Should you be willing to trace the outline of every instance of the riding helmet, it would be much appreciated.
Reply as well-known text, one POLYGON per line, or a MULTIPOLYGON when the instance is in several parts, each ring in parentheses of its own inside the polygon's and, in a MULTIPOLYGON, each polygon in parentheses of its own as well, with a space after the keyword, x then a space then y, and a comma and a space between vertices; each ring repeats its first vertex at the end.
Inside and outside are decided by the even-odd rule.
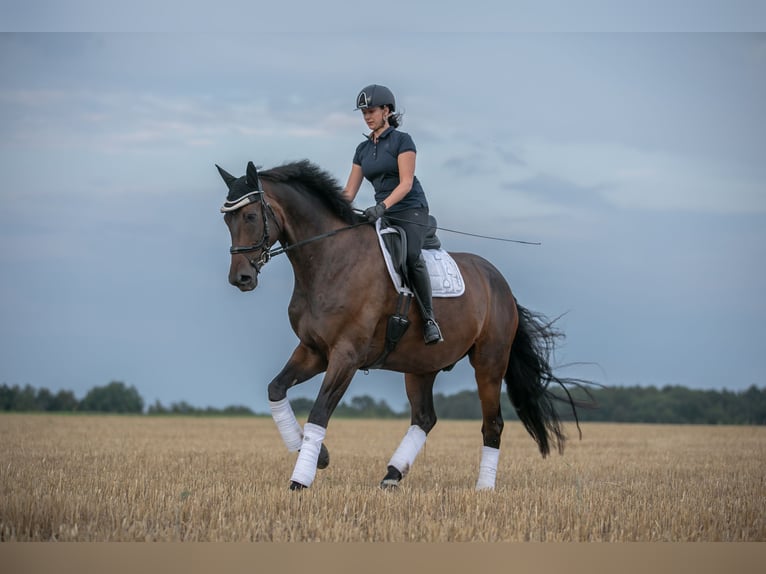
POLYGON ((386 105, 389 106, 391 112, 395 112, 395 99, 393 94, 390 89, 382 85, 372 84, 362 89, 359 93, 356 100, 356 110, 386 105))

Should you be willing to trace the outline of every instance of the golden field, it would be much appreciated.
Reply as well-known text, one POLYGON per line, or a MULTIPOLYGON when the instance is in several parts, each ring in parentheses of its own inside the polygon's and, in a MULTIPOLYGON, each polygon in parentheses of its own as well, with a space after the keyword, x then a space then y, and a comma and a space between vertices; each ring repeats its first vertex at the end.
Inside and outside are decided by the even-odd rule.
POLYGON ((481 447, 480 421, 439 421, 399 491, 378 490, 388 460, 409 425, 409 421, 331 420, 326 442, 331 454, 330 468, 318 472, 313 488, 299 493, 287 489, 296 455, 287 452, 270 418, 218 418, 119 416, 80 416, 0 414, 0 541, 331 541, 336 542, 577 541, 766 541, 766 427, 583 424, 583 441, 578 441, 576 428, 568 426, 570 439, 564 455, 541 459, 534 443, 516 420, 505 425, 496 492, 474 492, 481 447))

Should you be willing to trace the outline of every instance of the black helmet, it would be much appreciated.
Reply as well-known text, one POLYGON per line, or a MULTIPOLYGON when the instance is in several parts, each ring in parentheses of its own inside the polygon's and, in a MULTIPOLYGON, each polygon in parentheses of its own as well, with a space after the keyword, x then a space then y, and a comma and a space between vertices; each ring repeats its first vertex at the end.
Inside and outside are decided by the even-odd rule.
POLYGON ((395 99, 393 94, 390 89, 382 85, 372 84, 362 89, 359 93, 356 100, 356 110, 386 105, 389 106, 391 112, 395 112, 395 99))

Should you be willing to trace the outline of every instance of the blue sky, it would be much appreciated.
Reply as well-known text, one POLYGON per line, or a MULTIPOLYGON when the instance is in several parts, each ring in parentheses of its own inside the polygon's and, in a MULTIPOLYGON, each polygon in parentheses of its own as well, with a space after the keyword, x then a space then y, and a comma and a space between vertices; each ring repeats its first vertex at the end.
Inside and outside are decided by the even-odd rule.
MULTIPOLYGON (((568 337, 556 357, 560 363, 596 362, 562 371, 613 385, 681 384, 696 388, 741 389, 766 384, 766 33, 699 33, 700 30, 756 30, 764 21, 716 11, 716 4, 687 27, 697 33, 653 33, 664 29, 688 31, 673 15, 684 3, 670 3, 667 21, 636 15, 613 22, 610 33, 593 33, 586 23, 545 22, 534 8, 505 13, 512 4, 496 5, 495 18, 468 20, 467 31, 456 30, 444 20, 436 32, 407 32, 407 24, 392 25, 385 50, 365 30, 333 20, 340 3, 330 2, 324 32, 304 33, 305 18, 290 29, 282 22, 268 32, 241 33, 247 22, 237 21, 234 33, 205 29, 192 16, 162 33, 137 18, 78 20, 76 10, 57 18, 48 10, 32 29, 27 13, 4 13, 9 30, 106 30, 96 33, 0 33, 0 383, 73 390, 79 397, 91 388, 116 379, 135 386, 147 402, 183 400, 199 406, 245 404, 259 411, 266 410, 266 387, 297 343, 286 318, 292 278, 288 261, 277 257, 264 270, 258 290, 245 295, 227 284, 229 236, 218 210, 226 193, 214 162, 237 175, 249 160, 266 167, 308 157, 344 182, 365 127, 352 102, 361 86, 374 82, 390 86, 405 113, 403 127, 419 145, 417 173, 428 193, 433 213, 445 228, 541 242, 539 247, 504 244, 441 232, 444 247, 453 251, 477 251, 502 270, 522 305, 556 317, 568 337), (492 24, 505 17, 532 31, 503 32, 492 24)), ((370 394, 402 409, 405 398, 401 376, 393 373, 358 374, 348 395, 370 394)), ((438 378, 436 392, 475 388, 471 370, 464 364, 438 378)), ((318 377, 290 395, 314 397, 318 377)), ((733 4, 763 17, 763 10, 748 1, 733 4)), ((365 186, 358 199, 359 208, 373 201, 365 186)))

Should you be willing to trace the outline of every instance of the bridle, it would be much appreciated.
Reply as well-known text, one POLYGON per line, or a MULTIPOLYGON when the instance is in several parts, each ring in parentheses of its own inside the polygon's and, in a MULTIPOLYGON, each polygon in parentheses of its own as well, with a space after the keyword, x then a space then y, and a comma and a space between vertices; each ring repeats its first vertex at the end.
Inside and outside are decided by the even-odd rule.
POLYGON ((254 252, 261 251, 257 257, 245 257, 258 274, 261 269, 273 256, 280 255, 303 245, 329 237, 343 231, 363 225, 370 225, 366 219, 353 224, 308 238, 290 245, 286 245, 270 250, 270 240, 269 213, 281 235, 283 230, 258 181, 258 189, 246 195, 237 201, 236 205, 229 208, 225 206, 221 209, 225 212, 234 212, 251 203, 260 203, 260 209, 263 225, 263 235, 257 243, 247 246, 240 246, 232 245, 229 250, 231 255, 243 255, 254 252))
POLYGON ((256 257, 245 257, 258 274, 259 271, 272 257, 285 251, 285 248, 270 250, 270 237, 269 214, 274 221, 281 236, 282 230, 280 224, 259 183, 259 189, 248 194, 238 201, 237 207, 226 211, 232 212, 237 211, 246 205, 253 203, 259 203, 263 226, 263 234, 261 238, 257 243, 247 246, 240 246, 232 245, 229 250, 231 255, 243 255, 258 251, 261 253, 256 257), (242 203, 242 199, 246 199, 246 203, 242 203))

